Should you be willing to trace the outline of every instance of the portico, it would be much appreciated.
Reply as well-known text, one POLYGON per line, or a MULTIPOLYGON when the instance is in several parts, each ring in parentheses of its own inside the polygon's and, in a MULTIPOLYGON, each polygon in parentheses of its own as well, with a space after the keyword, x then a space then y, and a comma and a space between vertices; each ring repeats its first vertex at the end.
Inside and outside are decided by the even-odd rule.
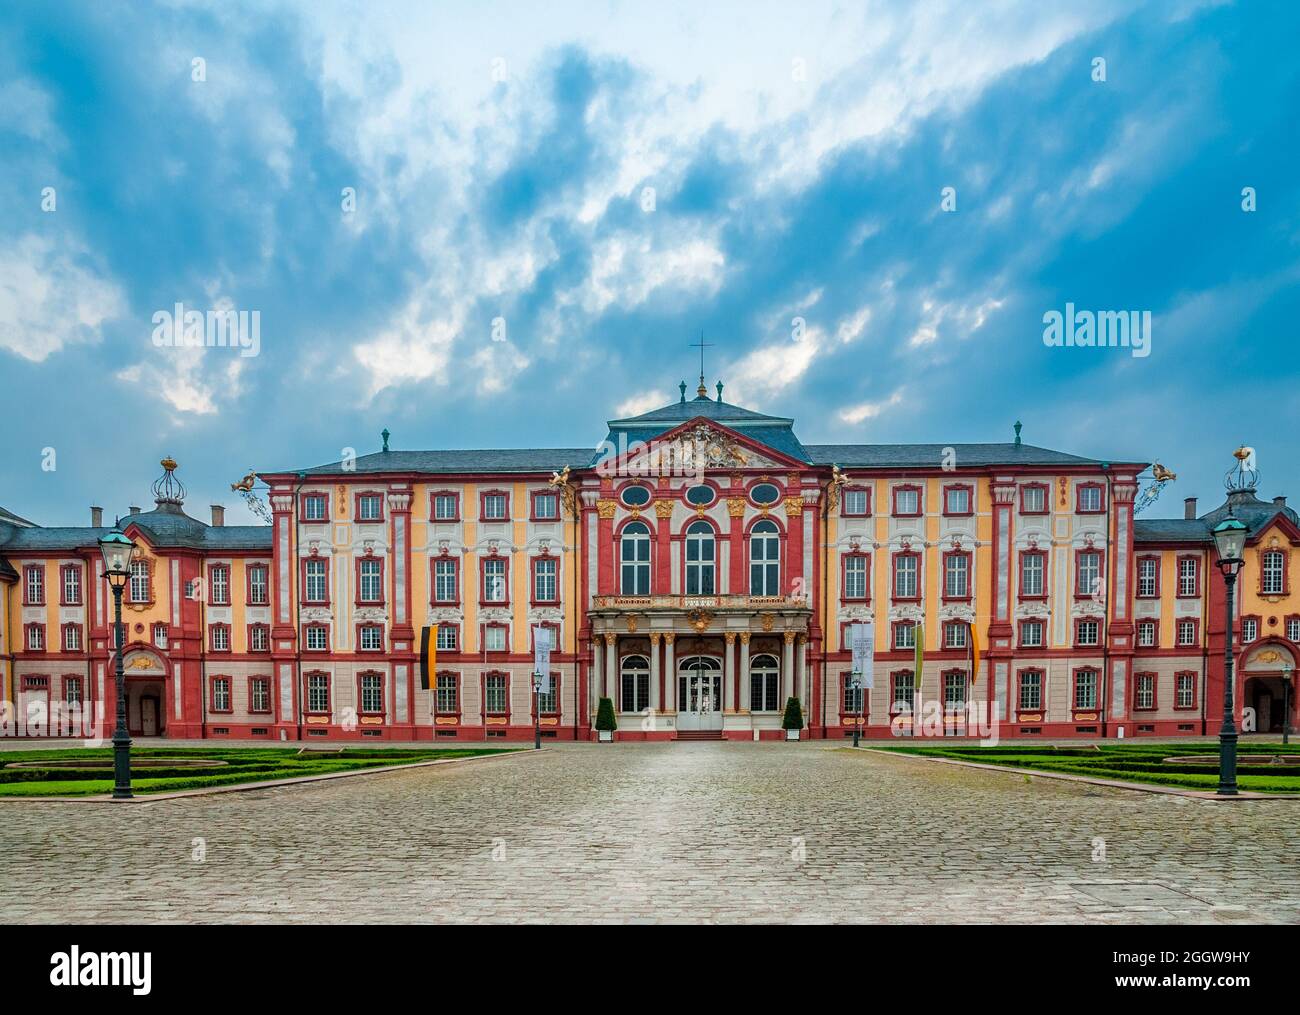
POLYGON ((784 704, 791 695, 809 701, 808 633, 811 611, 803 601, 789 597, 730 595, 696 596, 596 596, 591 616, 593 645, 591 703, 609 696, 619 717, 620 735, 625 738, 670 739, 679 731, 717 731, 723 738, 748 739, 778 735, 784 704))

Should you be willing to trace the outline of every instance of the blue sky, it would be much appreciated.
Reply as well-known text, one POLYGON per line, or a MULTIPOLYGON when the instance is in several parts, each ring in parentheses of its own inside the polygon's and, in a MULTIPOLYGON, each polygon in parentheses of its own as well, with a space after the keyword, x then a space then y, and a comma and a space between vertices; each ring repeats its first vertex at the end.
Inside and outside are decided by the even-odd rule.
POLYGON ((1149 516, 1180 514, 1184 495, 1217 504, 1232 447, 1254 445, 1267 494, 1299 494, 1295 330, 1300 311, 1299 5, 1185 3, 831 4, 422 4, 8 4, 0 14, 0 380, 5 405, 0 504, 44 524, 83 524, 91 502, 113 514, 144 503, 163 454, 178 458, 195 516, 224 501, 234 522, 250 518, 227 487, 247 470, 301 468, 376 449, 386 425, 397 448, 596 445, 608 419, 675 400, 679 379, 696 384, 695 339, 706 334, 708 384, 724 380, 728 401, 793 418, 805 443, 1008 441, 1019 418, 1027 442, 1111 460, 1159 460, 1180 474, 1149 516), (175 305, 261 312, 260 355, 155 348, 152 315, 175 305), (1042 315, 1069 302, 1090 310, 1150 310, 1151 353, 1044 346, 1042 315), (1244 187, 1255 188, 1256 211, 1242 210, 1244 187), (941 209, 944 187, 955 188, 956 210, 941 209))

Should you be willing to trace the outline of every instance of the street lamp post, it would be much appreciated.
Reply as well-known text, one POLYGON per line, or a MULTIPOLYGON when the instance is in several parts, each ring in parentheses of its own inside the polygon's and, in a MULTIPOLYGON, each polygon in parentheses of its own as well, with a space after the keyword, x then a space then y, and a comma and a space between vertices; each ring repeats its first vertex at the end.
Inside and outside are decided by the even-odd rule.
POLYGON ((1225 796, 1237 795, 1236 760, 1238 734, 1234 717, 1234 676, 1233 637, 1235 586, 1237 576, 1243 563, 1243 553, 1247 532, 1246 526, 1230 514, 1212 530, 1218 556, 1217 564, 1224 578, 1226 598, 1225 635, 1225 665, 1223 717, 1219 736, 1220 744, 1220 770, 1217 794, 1225 796))
POLYGON ((113 799, 131 799, 130 747, 132 743, 127 728, 123 654, 125 643, 125 634, 122 618, 122 597, 125 584, 130 574, 130 565, 137 548, 135 543, 117 529, 99 541, 105 567, 105 578, 109 582, 114 598, 115 622, 115 648, 116 724, 112 739, 114 755, 114 778, 113 799))
POLYGON ((540 697, 543 678, 543 674, 536 671, 533 675, 534 709, 534 725, 535 741, 534 745, 535 749, 539 750, 541 746, 540 727, 540 697))
POLYGON ((1290 712, 1291 684, 1293 676, 1293 668, 1287 663, 1283 668, 1283 683, 1284 697, 1282 745, 1289 744, 1290 722, 1290 712))

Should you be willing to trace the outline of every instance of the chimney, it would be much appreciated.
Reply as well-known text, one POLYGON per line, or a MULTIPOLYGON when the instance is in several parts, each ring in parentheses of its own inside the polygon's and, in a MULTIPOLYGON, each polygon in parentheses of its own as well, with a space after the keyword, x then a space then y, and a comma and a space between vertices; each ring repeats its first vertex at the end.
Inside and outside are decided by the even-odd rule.
POLYGON ((103 511, 102 507, 96 506, 90 506, 91 520, 91 527, 97 528, 102 527, 103 522, 102 519, 103 511))
POLYGON ((1186 519, 1193 520, 1197 518, 1197 498, 1193 497, 1189 497, 1184 500, 1185 509, 1184 518, 1186 519))
POLYGON ((1275 496, 1273 500, 1274 505, 1279 508, 1286 508, 1286 496, 1275 496))
POLYGON ((130 515, 137 515, 141 513, 141 508, 138 506, 129 506, 128 510, 130 515))
POLYGON ((214 527, 220 527, 224 525, 224 506, 223 505, 211 505, 211 525, 214 527))

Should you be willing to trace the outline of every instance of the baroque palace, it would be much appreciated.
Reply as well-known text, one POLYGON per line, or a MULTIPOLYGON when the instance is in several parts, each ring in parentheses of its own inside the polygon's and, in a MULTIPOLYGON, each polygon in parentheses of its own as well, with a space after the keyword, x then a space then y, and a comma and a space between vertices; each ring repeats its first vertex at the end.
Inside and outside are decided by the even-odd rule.
MULTIPOLYGON (((1135 520, 1141 462, 1104 462, 1020 443, 986 445, 803 445, 789 419, 756 413, 710 396, 702 381, 695 396, 628 419, 613 420, 601 448, 456 451, 388 450, 323 467, 260 474, 269 489, 269 526, 226 526, 219 505, 206 523, 186 514, 175 462, 164 460, 153 511, 131 506, 120 527, 139 547, 124 597, 128 723, 133 736, 430 740, 532 737, 535 717, 546 736, 589 739, 600 697, 613 699, 620 740, 678 737, 778 738, 786 700, 799 698, 811 738, 849 736, 860 704, 850 680, 849 627, 870 622, 874 632, 873 682, 861 703, 864 736, 887 737, 910 728, 909 714, 937 702, 945 733, 966 733, 956 713, 976 701, 1004 737, 1198 735, 1216 732, 1222 711, 1225 596, 1209 531, 1231 509, 1250 529, 1235 623, 1237 716, 1261 731, 1282 727, 1282 683, 1300 650, 1300 591, 1291 588, 1300 520, 1283 499, 1259 500, 1252 478, 1206 515, 1189 499, 1181 520, 1135 520), (550 688, 532 694, 534 630, 553 631, 550 688), (424 629, 436 629, 436 679, 421 687, 419 646, 424 629)), ((0 509, 0 682, 4 735, 87 735, 65 719, 80 710, 101 733, 111 731, 115 697, 111 599, 96 541, 110 531, 95 507, 88 528, 43 527, 0 509)))

